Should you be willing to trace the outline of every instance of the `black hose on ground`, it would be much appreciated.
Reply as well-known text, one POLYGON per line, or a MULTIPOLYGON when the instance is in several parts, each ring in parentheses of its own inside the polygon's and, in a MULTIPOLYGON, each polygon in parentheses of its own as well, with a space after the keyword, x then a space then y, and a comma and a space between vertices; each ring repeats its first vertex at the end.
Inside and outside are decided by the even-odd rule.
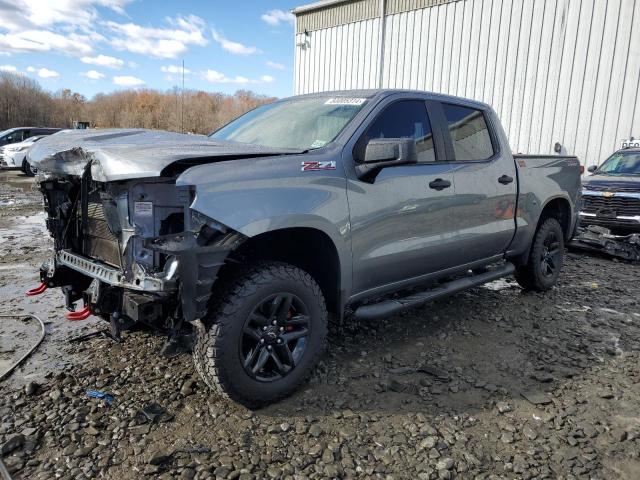
POLYGON ((0 318, 25 318, 27 317, 36 319, 40 323, 41 329, 41 333, 39 338, 37 342, 32 346, 30 350, 26 353, 5 372, 0 375, 0 381, 4 380, 7 377, 19 366, 35 351, 45 338, 46 331, 44 323, 38 316, 31 314, 17 315, 13 314, 13 315, 0 314, 0 318))

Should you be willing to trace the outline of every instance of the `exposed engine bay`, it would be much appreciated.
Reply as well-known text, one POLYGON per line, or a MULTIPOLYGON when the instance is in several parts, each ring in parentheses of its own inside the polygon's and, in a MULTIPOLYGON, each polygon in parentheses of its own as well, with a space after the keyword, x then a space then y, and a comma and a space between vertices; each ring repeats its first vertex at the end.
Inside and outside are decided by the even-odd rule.
POLYGON ((204 314, 218 271, 231 251, 244 240, 244 236, 189 208, 195 195, 193 189, 187 186, 176 186, 174 178, 161 177, 107 182, 98 182, 91 179, 91 161, 81 177, 71 175, 41 178, 40 185, 45 201, 46 221, 55 243, 55 256, 41 266, 41 281, 49 287, 62 287, 68 310, 75 311, 79 301, 83 301, 86 311, 110 321, 115 332, 135 322, 141 322, 170 332, 177 331, 184 321, 193 321, 204 314))

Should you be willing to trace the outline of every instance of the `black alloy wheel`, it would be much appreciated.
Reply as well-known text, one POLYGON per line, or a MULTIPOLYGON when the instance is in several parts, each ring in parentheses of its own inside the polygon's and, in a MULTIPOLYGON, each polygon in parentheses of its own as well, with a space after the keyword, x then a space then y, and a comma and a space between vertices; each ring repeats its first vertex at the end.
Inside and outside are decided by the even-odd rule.
POLYGON ((527 263, 516 268, 515 277, 518 282, 525 290, 544 291, 551 289, 557 282, 563 264, 564 252, 564 233, 557 218, 547 218, 542 220, 534 236, 527 263))
POLYGON ((540 262, 542 275, 546 277, 553 277, 561 266, 560 258, 561 253, 560 248, 561 244, 555 231, 550 231, 544 239, 540 262))
POLYGON ((257 305, 246 321, 243 330, 243 334, 240 340, 240 354, 243 365, 248 374, 259 381, 268 382, 277 380, 289 374, 299 362, 304 354, 307 344, 307 337, 311 334, 308 308, 298 297, 290 293, 279 293, 268 297, 257 305))

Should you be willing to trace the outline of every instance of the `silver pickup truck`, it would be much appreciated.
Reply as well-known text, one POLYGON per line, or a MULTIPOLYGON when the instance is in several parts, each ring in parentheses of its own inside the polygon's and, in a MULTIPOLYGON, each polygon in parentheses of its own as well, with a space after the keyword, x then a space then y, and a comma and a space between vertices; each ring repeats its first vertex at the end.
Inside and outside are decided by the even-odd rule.
POLYGON ((110 321, 114 334, 138 321, 168 332, 167 350, 191 337, 195 366, 209 387, 247 406, 265 405, 293 392, 320 358, 326 338, 328 314, 340 322, 347 310, 357 318, 376 319, 513 273, 523 288, 541 291, 554 287, 562 266, 564 245, 574 232, 580 188, 580 164, 575 157, 513 156, 495 112, 488 105, 464 99, 417 91, 374 90, 337 92, 288 98, 254 109, 207 137, 146 130, 98 130, 66 132, 40 141, 29 153, 29 161, 37 168, 47 216, 47 225, 55 241, 55 254, 41 269, 42 285, 28 293, 34 296, 48 287, 62 287, 71 319, 79 320, 92 314, 110 321))

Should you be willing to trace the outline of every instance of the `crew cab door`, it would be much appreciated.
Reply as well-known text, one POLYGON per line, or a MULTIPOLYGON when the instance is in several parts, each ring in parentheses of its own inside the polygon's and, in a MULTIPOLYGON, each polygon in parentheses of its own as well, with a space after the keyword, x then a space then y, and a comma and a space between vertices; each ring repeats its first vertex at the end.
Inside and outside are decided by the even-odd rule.
POLYGON ((484 260, 501 254, 506 251, 512 240, 515 230, 515 217, 517 190, 517 175, 513 157, 508 149, 500 147, 499 131, 493 128, 498 119, 493 119, 490 110, 484 110, 473 105, 457 104, 441 102, 438 114, 445 125, 443 132, 446 149, 446 160, 453 169, 456 188, 456 202, 452 204, 450 213, 457 240, 457 259, 461 264, 484 260))
POLYGON ((348 173, 347 191, 349 203, 353 261, 353 293, 357 295, 375 292, 422 275, 441 270, 450 265, 455 241, 448 205, 456 201, 453 170, 456 165, 438 162, 439 156, 445 152, 440 130, 433 127, 426 99, 394 96, 386 99, 372 112, 345 151, 345 167, 354 166, 359 160, 359 153, 369 140, 380 138, 414 138, 419 163, 382 168, 373 179, 358 179, 352 171, 348 173))

